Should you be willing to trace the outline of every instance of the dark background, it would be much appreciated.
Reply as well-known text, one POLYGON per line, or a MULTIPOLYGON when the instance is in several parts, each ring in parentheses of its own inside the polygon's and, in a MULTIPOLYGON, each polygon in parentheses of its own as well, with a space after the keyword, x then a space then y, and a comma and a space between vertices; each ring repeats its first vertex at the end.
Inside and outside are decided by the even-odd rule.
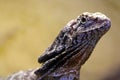
POLYGON ((103 13, 108 16, 111 20, 112 24, 112 26, 109 32, 100 40, 90 58, 82 68, 81 73, 81 80, 99 80, 106 75, 106 76, 112 71, 120 65, 120 0, 0 0, 0 74, 1 76, 5 76, 18 71, 21 70, 31 69, 36 68, 40 66, 37 62, 37 59, 40 54, 51 44, 61 29, 66 25, 68 21, 75 18, 80 14, 84 12, 99 12, 103 13))

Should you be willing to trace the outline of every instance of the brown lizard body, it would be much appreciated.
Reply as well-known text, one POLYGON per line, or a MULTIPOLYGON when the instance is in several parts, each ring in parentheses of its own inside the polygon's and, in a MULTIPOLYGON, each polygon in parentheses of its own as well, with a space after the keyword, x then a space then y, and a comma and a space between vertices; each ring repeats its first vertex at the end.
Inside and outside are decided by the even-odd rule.
POLYGON ((90 13, 86 12, 82 14, 75 19, 69 22, 61 31, 51 46, 45 51, 43 55, 39 57, 38 62, 43 64, 42 67, 35 71, 35 73, 38 77, 38 80, 79 80, 80 69, 81 67, 89 57, 91 54, 96 44, 99 40, 109 29, 111 25, 110 19, 105 16, 104 14, 100 13, 90 13))

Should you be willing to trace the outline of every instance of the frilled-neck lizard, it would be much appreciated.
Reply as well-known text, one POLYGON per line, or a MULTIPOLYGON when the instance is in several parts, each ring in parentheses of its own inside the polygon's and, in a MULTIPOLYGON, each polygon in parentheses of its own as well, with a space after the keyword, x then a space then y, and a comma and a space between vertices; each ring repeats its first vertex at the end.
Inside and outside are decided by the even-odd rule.
POLYGON ((70 21, 60 32, 59 34, 51 45, 45 51, 42 56, 39 57, 38 62, 41 63, 42 63, 42 67, 41 67, 35 71, 35 73, 38 77, 38 80, 79 80, 80 70, 82 65, 84 64, 91 54, 96 45, 96 44, 100 39, 109 29, 111 25, 110 19, 103 14, 98 12, 94 13, 93 13, 86 12, 82 14, 75 19, 70 21))

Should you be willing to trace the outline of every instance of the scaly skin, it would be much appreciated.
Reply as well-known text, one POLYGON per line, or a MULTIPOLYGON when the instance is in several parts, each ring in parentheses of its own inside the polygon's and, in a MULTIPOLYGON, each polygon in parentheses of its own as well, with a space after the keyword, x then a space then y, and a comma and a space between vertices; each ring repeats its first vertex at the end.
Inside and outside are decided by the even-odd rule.
POLYGON ((45 51, 43 55, 39 57, 38 62, 43 64, 42 67, 35 71, 35 73, 38 77, 38 80, 79 80, 80 70, 82 65, 84 64, 91 54, 96 45, 96 44, 99 40, 109 29, 111 25, 110 19, 105 16, 104 14, 98 12, 96 13, 90 13, 86 12, 82 14, 75 19, 70 21, 61 31, 51 46, 45 51))

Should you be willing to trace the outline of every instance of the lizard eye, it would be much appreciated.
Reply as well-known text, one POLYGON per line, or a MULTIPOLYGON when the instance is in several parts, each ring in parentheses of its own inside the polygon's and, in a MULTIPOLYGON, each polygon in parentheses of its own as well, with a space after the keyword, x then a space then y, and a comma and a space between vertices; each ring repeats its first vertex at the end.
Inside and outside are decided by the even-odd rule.
POLYGON ((82 17, 81 18, 81 23, 84 24, 86 23, 87 19, 88 18, 82 17))

